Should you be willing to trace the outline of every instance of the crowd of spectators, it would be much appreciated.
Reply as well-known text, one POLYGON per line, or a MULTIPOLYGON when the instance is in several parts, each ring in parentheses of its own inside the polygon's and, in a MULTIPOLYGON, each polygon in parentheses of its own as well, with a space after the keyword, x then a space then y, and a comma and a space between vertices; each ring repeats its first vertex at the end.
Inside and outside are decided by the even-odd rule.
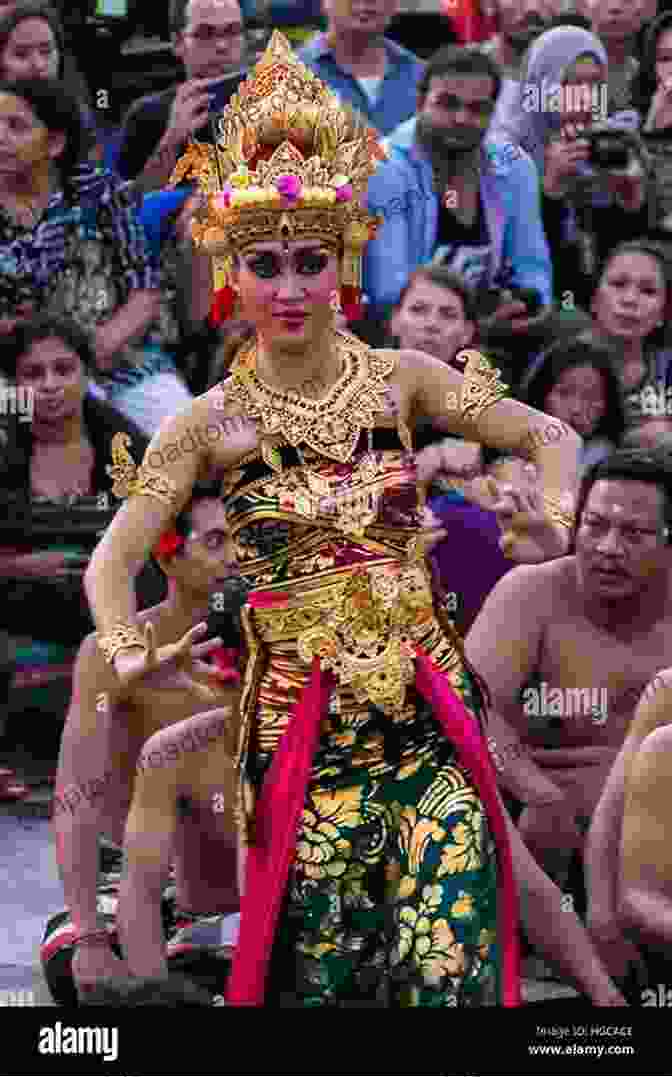
MULTIPOLYGON (((655 566, 638 547, 621 547, 599 530, 609 482, 629 490, 646 483, 669 504, 670 473, 666 453, 672 446, 672 351, 668 342, 672 271, 672 13, 656 14, 652 0, 587 0, 569 16, 552 0, 486 0, 497 31, 484 43, 442 45, 426 62, 388 35, 399 0, 324 0, 324 5, 278 5, 278 25, 291 25, 303 61, 386 137, 387 158, 369 184, 369 208, 383 220, 364 260, 365 316, 352 328, 371 343, 426 352, 460 369, 462 350, 477 346, 499 367, 513 395, 573 428, 583 440, 576 555, 587 573, 593 550, 628 576, 633 586, 630 609, 645 607, 651 580, 670 579, 665 556, 655 566), (620 449, 650 461, 646 466, 627 462, 620 449), (301 34, 301 20, 322 29, 301 34)), ((223 375, 241 325, 209 321, 210 266, 189 241, 195 189, 188 182, 169 190, 168 181, 189 140, 212 141, 212 117, 228 103, 254 57, 245 33, 251 10, 234 0, 179 0, 171 5, 172 44, 184 73, 178 84, 135 101, 105 147, 90 93, 66 44, 58 13, 41 0, 0 4, 0 371, 4 404, 0 416, 0 591, 5 615, 0 636, 0 737, 30 739, 30 721, 12 722, 12 712, 38 713, 39 690, 59 676, 67 683, 72 655, 92 626, 81 588, 83 566, 115 507, 108 473, 113 433, 126 431, 136 461, 159 424, 223 375), (49 628, 39 616, 49 606, 49 628)), ((447 437, 448 430, 424 424, 416 431, 419 456, 440 452, 445 478, 433 484, 431 506, 449 534, 433 553, 433 566, 467 640, 469 657, 490 685, 504 733, 530 740, 539 763, 507 770, 505 788, 521 809, 531 787, 546 789, 556 815, 521 811, 521 832, 542 864, 559 879, 557 848, 574 853, 580 845, 572 824, 554 832, 558 806, 571 802, 576 828, 585 835, 637 703, 636 696, 620 710, 620 733, 596 723, 577 732, 552 726, 531 736, 520 720, 519 693, 536 675, 575 684, 576 672, 560 635, 543 636, 554 603, 561 603, 568 629, 591 584, 582 576, 570 584, 557 564, 512 571, 499 546, 492 480, 522 486, 535 498, 536 474, 525 462, 447 437), (500 657, 496 642, 516 629, 524 604, 528 621, 500 657), (574 750, 592 760, 575 781, 574 750), (511 654, 517 645, 522 658, 512 675, 511 654), (541 639, 549 654, 537 661, 541 639)), ((640 687, 671 662, 652 612, 636 659, 640 687)), ((599 644, 603 679, 623 667, 621 624, 610 621, 599 644)), ((18 798, 28 791, 10 770, 0 771, 0 798, 18 798)), ((140 584, 142 605, 154 603, 161 585, 149 569, 140 584)), ((568 853, 561 867, 583 901, 581 865, 568 877, 568 853)), ((656 513, 632 497, 633 513, 656 513)), ((53 723, 63 720, 51 694, 53 723)))

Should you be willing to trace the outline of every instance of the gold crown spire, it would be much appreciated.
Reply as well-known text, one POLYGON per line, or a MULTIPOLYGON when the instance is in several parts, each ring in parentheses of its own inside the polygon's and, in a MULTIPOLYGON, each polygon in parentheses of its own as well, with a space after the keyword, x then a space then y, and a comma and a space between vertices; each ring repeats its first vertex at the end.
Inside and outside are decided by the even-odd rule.
POLYGON ((359 290, 361 255, 378 222, 362 205, 369 179, 385 156, 375 131, 349 106, 345 106, 295 55, 285 37, 275 30, 267 49, 215 123, 217 134, 216 147, 192 142, 176 167, 169 183, 173 186, 187 178, 196 177, 208 203, 203 213, 193 222, 192 233, 195 244, 217 258, 224 278, 228 279, 231 255, 253 243, 265 240, 313 235, 337 247, 342 241, 344 249, 342 284, 359 290))

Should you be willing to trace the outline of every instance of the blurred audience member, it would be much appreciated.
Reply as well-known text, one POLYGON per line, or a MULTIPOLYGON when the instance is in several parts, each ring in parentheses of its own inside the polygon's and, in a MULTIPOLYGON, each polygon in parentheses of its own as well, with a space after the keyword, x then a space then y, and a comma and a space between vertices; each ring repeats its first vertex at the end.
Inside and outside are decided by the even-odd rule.
MULTIPOLYGON (((88 380, 93 369, 94 359, 88 337, 73 320, 44 314, 24 323, 3 338, 0 367, 9 384, 32 396, 34 403, 32 422, 23 422, 20 415, 8 418, 0 481, 6 512, 2 512, 5 527, 15 522, 11 513, 29 512, 30 502, 43 501, 72 504, 81 499, 103 496, 102 505, 110 507, 112 481, 105 468, 112 463, 111 440, 120 430, 129 434, 135 455, 142 456, 148 442, 139 429, 105 401, 92 397, 87 391, 88 380)), ((25 535, 28 549, 0 556, 0 570, 3 576, 42 582, 46 586, 61 578, 83 573, 89 553, 74 542, 72 548, 33 550, 31 535, 25 535)), ((50 609, 52 629, 57 631, 60 641, 78 643, 92 625, 83 593, 74 597, 78 615, 55 611, 53 595, 45 605, 43 591, 34 586, 29 609, 23 603, 5 604, 3 619, 15 634, 32 635, 42 619, 36 609, 50 609)))
POLYGON ((89 163, 79 164, 84 136, 78 104, 59 83, 46 79, 0 84, 0 152, 5 162, 0 173, 0 255, 4 263, 0 281, 0 331, 13 328, 18 311, 23 318, 34 308, 69 314, 95 336, 95 360, 100 384, 112 402, 150 435, 163 419, 185 405, 192 396, 177 374, 173 357, 161 350, 160 329, 154 324, 160 309, 160 278, 137 211, 133 188, 89 163))
MULTIPOLYGON (((547 563, 516 568, 499 581, 485 602, 464 644, 469 659, 485 678, 492 695, 489 727, 501 755, 500 784, 526 806, 518 822, 523 840, 544 869, 564 885, 574 853, 580 856, 593 812, 628 731, 641 693, 657 671, 670 665, 671 642, 670 557, 665 528, 669 522, 672 475, 663 459, 619 451, 589 469, 583 477, 577 501, 574 554, 547 563)), ((509 495, 514 507, 522 500, 513 485, 509 495)))
POLYGON ((499 66, 505 78, 516 81, 520 78, 521 66, 525 52, 538 36, 546 30, 549 26, 553 11, 553 0, 490 0, 486 0, 486 13, 494 17, 498 31, 487 41, 481 45, 482 51, 493 59, 499 66))
POLYGON ((89 137, 88 155, 97 158, 99 154, 98 140, 99 135, 88 89, 71 53, 66 50, 62 24, 54 8, 42 0, 21 0, 21 2, 0 8, 0 79, 7 80, 49 78, 60 79, 66 88, 79 102, 84 126, 89 137))
POLYGON ((644 418, 628 429, 622 438, 621 447, 628 449, 640 449, 650 452, 657 449, 669 452, 672 450, 672 414, 658 418, 644 418))
POLYGON ((518 99, 500 130, 532 154, 543 178, 542 195, 543 224, 552 253, 555 296, 564 303, 587 307, 592 278, 617 239, 631 239, 646 233, 649 223, 650 202, 654 195, 643 148, 634 130, 618 128, 617 136, 609 125, 606 107, 607 77, 607 53, 596 35, 577 27, 563 26, 543 33, 528 52, 518 99), (593 138, 599 130, 604 137, 597 151, 593 138), (618 153, 618 167, 611 163, 618 153))
POLYGON ((672 238, 672 12, 666 11, 657 18, 649 28, 644 38, 642 64, 633 85, 633 103, 639 113, 642 126, 641 136, 651 161, 656 181, 656 207, 655 226, 672 238))
POLYGON ((328 19, 328 32, 318 34, 298 51, 299 58, 344 101, 348 101, 369 120, 372 126, 382 134, 387 134, 416 112, 419 85, 425 66, 413 53, 385 37, 385 32, 399 8, 399 0, 324 0, 324 9, 328 19))
POLYGON ((672 350, 665 346, 665 327, 670 315, 672 295, 672 267, 664 249, 657 243, 639 240, 617 246, 606 261, 590 304, 595 326, 616 348, 619 359, 617 370, 626 399, 626 417, 630 422, 643 415, 672 414, 672 350))
POLYGON ((646 14, 644 4, 637 0, 585 0, 586 10, 591 20, 591 27, 606 49, 608 60, 608 114, 633 108, 632 87, 639 70, 639 63, 636 57, 637 37, 645 21, 655 16, 655 0, 652 12, 646 14))
POLYGON ((436 545, 430 555, 432 569, 447 611, 462 633, 468 632, 492 588, 512 567, 512 563, 500 548, 501 531, 495 511, 498 496, 491 484, 490 479, 505 483, 513 481, 531 490, 536 486, 535 469, 524 460, 510 457, 485 449, 474 460, 473 469, 469 468, 468 444, 447 439, 418 453, 420 475, 431 454, 440 452, 448 489, 434 495, 430 501, 431 512, 447 533, 447 537, 436 545), (482 466, 483 474, 472 477, 473 471, 482 466), (473 566, 473 571, 464 572, 464 563, 473 566), (460 554, 466 558, 466 562, 457 561, 460 554))
MULTIPOLYGON (((0 456, 0 588, 4 627, 12 636, 16 667, 12 710, 6 732, 8 749, 15 750, 19 744, 33 748, 45 759, 55 749, 67 702, 73 654, 81 639, 93 626, 82 584, 82 575, 99 536, 114 514, 115 501, 106 467, 112 462, 111 439, 119 430, 128 433, 135 453, 141 456, 148 443, 140 431, 106 402, 91 396, 87 388, 94 361, 88 338, 73 320, 40 315, 3 338, 0 369, 21 400, 31 399, 34 406, 30 423, 16 413, 5 420, 3 450, 0 456)), ((136 589, 141 606, 161 593, 161 581, 148 569, 136 589)))
POLYGON ((620 384, 615 368, 617 353, 589 337, 578 336, 574 341, 557 343, 541 354, 522 386, 521 398, 532 407, 548 414, 571 426, 583 438, 583 446, 579 465, 581 472, 610 454, 619 444, 625 428, 625 419, 620 384))
MULTIPOLYGON (((473 289, 514 287, 533 290, 541 304, 551 302, 551 261, 539 213, 538 179, 528 155, 509 144, 485 136, 501 82, 496 64, 477 49, 448 46, 430 59, 421 85, 418 122, 413 148, 392 147, 390 159, 381 164, 369 184, 368 200, 371 211, 384 217, 376 239, 368 244, 364 260, 364 287, 377 317, 384 318, 396 304, 413 270, 432 261, 460 273, 473 289)), ((492 319, 520 334, 528 331, 530 320, 526 303, 517 300, 500 302, 492 319)))
MULTIPOLYGON (((472 343, 476 330, 476 311, 475 297, 460 275, 443 266, 429 265, 415 270, 403 290, 390 322, 390 329, 402 350, 422 351, 452 365, 457 353, 472 343)), ((458 362, 455 368, 461 371, 464 365, 458 362)))
POLYGON ((244 26, 238 0, 192 0, 183 7, 177 5, 172 12, 173 49, 183 64, 186 80, 164 91, 141 98, 131 106, 124 120, 116 167, 123 178, 135 180, 144 191, 157 190, 166 185, 189 139, 212 142, 212 132, 209 120, 211 111, 221 113, 243 77, 244 26))

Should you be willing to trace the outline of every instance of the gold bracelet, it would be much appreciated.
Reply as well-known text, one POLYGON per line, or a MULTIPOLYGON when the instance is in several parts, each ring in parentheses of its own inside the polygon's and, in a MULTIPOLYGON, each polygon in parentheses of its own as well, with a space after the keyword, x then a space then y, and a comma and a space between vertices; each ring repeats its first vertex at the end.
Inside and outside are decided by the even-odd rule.
POLYGON ((568 493, 561 495, 557 495, 549 493, 543 493, 543 499, 544 505, 548 516, 552 522, 562 526, 569 530, 573 529, 575 521, 575 513, 573 509, 574 501, 572 495, 568 493))
POLYGON ((98 636, 98 644, 108 664, 112 664, 115 657, 120 651, 131 648, 140 647, 144 650, 146 649, 146 639, 137 626, 133 624, 118 623, 109 634, 103 637, 98 636))

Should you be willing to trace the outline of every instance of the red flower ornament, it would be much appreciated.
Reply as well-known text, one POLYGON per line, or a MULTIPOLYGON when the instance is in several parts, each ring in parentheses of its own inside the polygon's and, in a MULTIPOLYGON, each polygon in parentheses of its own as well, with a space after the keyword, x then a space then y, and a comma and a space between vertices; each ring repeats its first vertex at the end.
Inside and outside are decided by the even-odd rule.
POLYGON ((173 556, 184 544, 184 538, 174 530, 165 531, 154 548, 153 553, 154 557, 160 557, 167 558, 173 556))

